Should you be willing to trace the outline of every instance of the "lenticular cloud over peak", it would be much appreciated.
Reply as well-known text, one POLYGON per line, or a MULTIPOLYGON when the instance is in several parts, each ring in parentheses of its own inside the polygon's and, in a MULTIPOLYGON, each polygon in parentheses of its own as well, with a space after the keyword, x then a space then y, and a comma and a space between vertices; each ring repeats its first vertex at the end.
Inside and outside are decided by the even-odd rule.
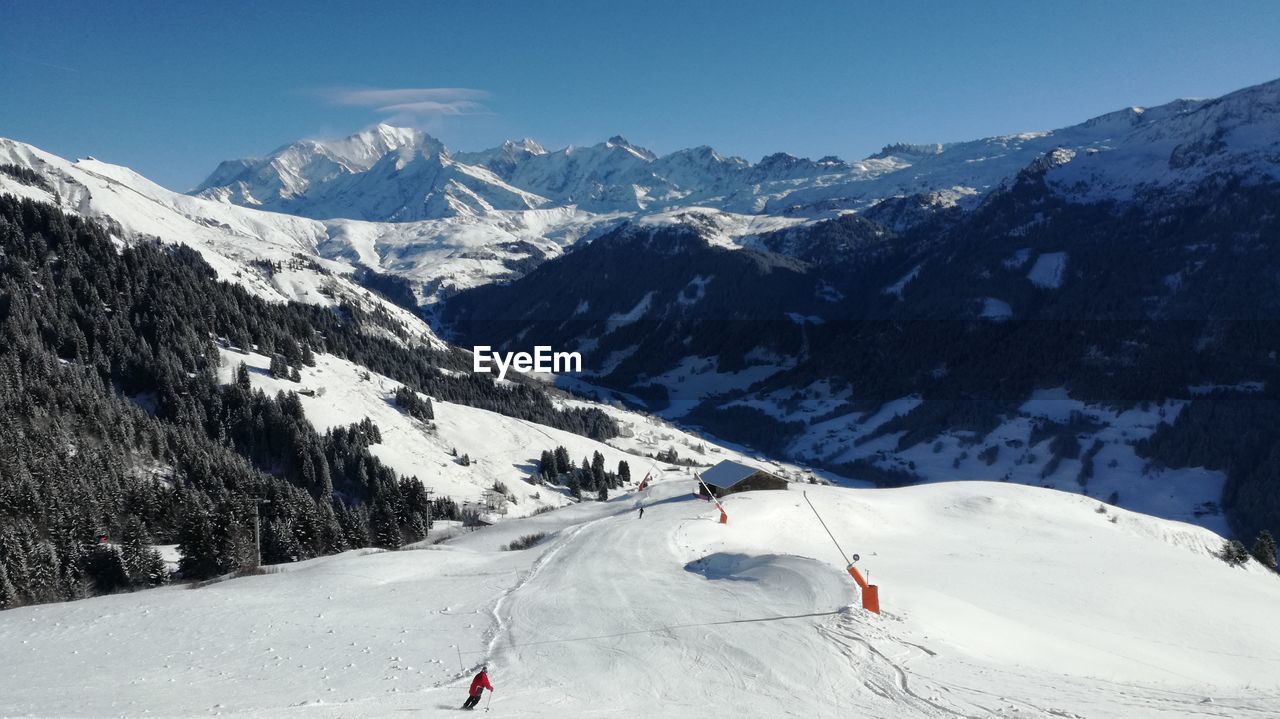
POLYGON ((354 107, 366 107, 387 115, 456 115, 485 113, 489 110, 480 102, 490 97, 487 91, 469 88, 362 88, 337 87, 320 90, 318 94, 330 104, 354 107))

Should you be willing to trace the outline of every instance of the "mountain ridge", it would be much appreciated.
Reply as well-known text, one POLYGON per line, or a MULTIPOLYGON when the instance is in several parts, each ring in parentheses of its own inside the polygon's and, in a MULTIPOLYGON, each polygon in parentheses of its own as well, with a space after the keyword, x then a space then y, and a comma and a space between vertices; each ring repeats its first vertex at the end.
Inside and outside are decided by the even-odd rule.
POLYGON ((886 199, 924 192, 951 192, 963 198, 984 193, 1039 156, 1061 147, 1077 152, 1089 167, 1079 174, 1063 173, 1063 189, 1089 181, 1099 182, 1101 193, 1119 197, 1142 185, 1161 186, 1177 180, 1166 173, 1106 172, 1106 166, 1131 154, 1172 153, 1174 176, 1197 167, 1207 174, 1235 165, 1246 155, 1277 150, 1264 131, 1249 137, 1236 132, 1242 125, 1280 127, 1279 79, 1208 100, 1180 99, 1152 107, 1127 107, 1055 129, 1015 133, 949 143, 892 143, 861 161, 845 162, 832 155, 813 160, 776 151, 754 163, 701 145, 660 155, 616 135, 598 144, 548 150, 534 140, 506 141, 498 147, 472 152, 454 152, 424 133, 382 124, 339 140, 290 143, 259 160, 225 161, 194 193, 219 200, 260 206, 322 219, 343 218, 382 221, 410 221, 503 210, 572 205, 587 212, 643 214, 696 205, 745 214, 796 212, 813 217, 831 209, 860 210, 886 199), (373 171, 369 153, 385 147, 384 157, 398 153, 397 171, 404 171, 405 151, 454 163, 472 181, 450 186, 456 177, 405 179, 385 173, 363 182, 351 178, 373 171), (392 190, 396 201, 372 207, 352 195, 354 188, 366 194, 391 182, 409 186, 405 191, 392 190), (336 163, 352 154, 353 147, 363 150, 355 162, 336 163), (489 205, 465 199, 469 192, 485 198, 489 205), (518 198, 489 198, 516 190, 518 198))

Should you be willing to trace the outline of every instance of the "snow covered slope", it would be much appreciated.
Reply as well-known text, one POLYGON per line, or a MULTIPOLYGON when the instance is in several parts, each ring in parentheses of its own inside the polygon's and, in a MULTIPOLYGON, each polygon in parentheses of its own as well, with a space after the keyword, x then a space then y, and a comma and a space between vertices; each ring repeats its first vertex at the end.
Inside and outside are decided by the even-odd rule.
POLYGON ((72 162, 25 144, 0 137, 0 163, 36 171, 47 185, 47 189, 22 182, 8 174, 0 173, 0 192, 47 202, 86 217, 101 220, 118 229, 120 242, 157 238, 164 242, 186 244, 197 250, 217 272, 220 279, 240 285, 259 297, 272 301, 294 301, 331 306, 344 299, 362 307, 378 306, 387 311, 411 332, 437 343, 429 328, 413 314, 354 284, 347 276, 356 268, 347 262, 327 260, 319 255, 316 248, 329 238, 324 224, 298 217, 249 209, 172 192, 121 166, 112 165, 90 158, 72 162))
MULTIPOLYGON (((860 461, 879 469, 909 473, 925 483, 965 480, 1012 482, 1079 493, 1134 511, 1195 524, 1229 535, 1228 521, 1219 507, 1226 478, 1225 472, 1202 468, 1166 468, 1138 456, 1134 448, 1137 441, 1150 437, 1161 423, 1172 423, 1188 403, 1182 399, 1121 409, 1069 399, 1064 389, 1038 391, 976 444, 972 432, 948 429, 932 440, 901 449, 897 444, 904 431, 875 435, 885 423, 919 406, 920 399, 909 397, 888 403, 874 412, 840 414, 815 423, 790 445, 785 455, 800 461, 839 463, 860 461), (1081 450, 1073 457, 1057 456, 1054 439, 1065 434, 1075 437, 1081 450)), ((784 419, 801 420, 827 414, 826 408, 839 400, 805 401, 787 411, 783 402, 768 396, 741 402, 784 419)))
POLYGON ((961 482, 890 491, 805 487, 835 533, 880 587, 883 616, 856 609, 856 588, 795 484, 786 492, 756 492, 728 497, 729 525, 718 525, 713 507, 690 497, 691 481, 672 478, 642 493, 504 523, 422 551, 350 552, 192 590, 164 589, 0 613, 0 673, 7 678, 0 715, 368 717, 414 712, 429 716, 460 705, 474 668, 487 662, 495 687, 491 709, 505 716, 816 717, 1268 717, 1280 712, 1280 626, 1270 616, 1280 597, 1280 579, 1255 568, 1233 569, 1208 554, 1222 539, 1203 529, 1108 509, 1078 496, 1012 485, 961 482), (535 531, 550 535, 532 549, 503 553, 500 545, 535 531))
MULTIPOLYGON (((270 357, 223 348, 220 380, 231 383, 236 367, 243 362, 249 369, 252 386, 274 396, 278 392, 297 392, 308 420, 321 432, 370 418, 379 428, 384 441, 369 448, 372 454, 402 475, 419 477, 429 489, 492 515, 489 519, 524 516, 551 507, 561 507, 572 503, 565 489, 532 483, 538 472, 536 462, 541 452, 564 446, 575 463, 600 451, 611 471, 626 460, 636 484, 647 474, 659 476, 674 467, 646 456, 671 449, 705 466, 726 459, 754 462, 785 476, 800 479, 815 476, 797 465, 771 462, 679 431, 657 419, 613 407, 604 407, 579 400, 560 400, 563 406, 597 407, 606 411, 622 430, 621 436, 602 443, 573 433, 479 409, 431 398, 436 421, 426 423, 413 418, 396 407, 393 394, 403 385, 343 359, 317 353, 315 367, 300 366, 300 382, 274 378, 269 371, 270 357), (491 490, 498 481, 506 486, 510 500, 491 512, 487 506, 491 490), (464 466, 457 458, 466 454, 471 462, 464 466)), ((835 477, 818 475, 829 482, 835 477)))
POLYGON ((424 303, 433 304, 443 297, 462 290, 519 275, 523 270, 560 255, 573 243, 621 220, 622 216, 585 213, 571 206, 547 209, 512 211, 494 211, 481 216, 468 214, 417 222, 392 223, 337 219, 324 221, 327 237, 316 249, 326 258, 359 263, 379 271, 404 277, 412 281, 424 303))

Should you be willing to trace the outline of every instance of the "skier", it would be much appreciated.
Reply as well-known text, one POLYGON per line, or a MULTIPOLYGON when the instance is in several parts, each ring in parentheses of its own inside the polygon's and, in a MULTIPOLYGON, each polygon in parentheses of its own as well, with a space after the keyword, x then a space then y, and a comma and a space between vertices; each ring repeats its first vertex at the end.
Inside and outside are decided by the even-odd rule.
POLYGON ((487 675, 487 666, 482 666, 480 671, 472 680, 469 691, 469 696, 462 706, 462 709, 471 710, 478 704, 485 688, 489 689, 492 693, 494 689, 487 675))
POLYGON ((644 508, 642 505, 638 510, 638 518, 642 519, 643 517, 644 512, 644 508))

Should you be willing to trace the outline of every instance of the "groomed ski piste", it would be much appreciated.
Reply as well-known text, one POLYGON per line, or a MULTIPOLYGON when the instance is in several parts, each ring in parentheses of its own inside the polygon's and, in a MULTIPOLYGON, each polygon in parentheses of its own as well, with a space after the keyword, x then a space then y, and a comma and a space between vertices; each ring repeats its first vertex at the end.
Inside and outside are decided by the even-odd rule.
POLYGON ((1212 555, 1222 540, 1209 530, 1114 509, 1077 495, 1010 484, 969 482, 874 490, 792 484, 788 490, 740 493, 724 499, 730 522, 721 525, 715 506, 694 496, 695 483, 674 471, 645 490, 498 524, 437 544, 390 552, 363 550, 269 569, 262 575, 12 610, 0 614, 0 716, 325 717, 437 716, 460 707, 473 673, 486 663, 496 688, 477 709, 512 717, 1275 717, 1280 710, 1279 578, 1257 567, 1231 568, 1212 555), (880 591, 881 615, 863 611, 843 560, 805 502, 804 492, 880 591), (528 550, 502 551, 511 540, 545 531, 547 538, 528 550))

